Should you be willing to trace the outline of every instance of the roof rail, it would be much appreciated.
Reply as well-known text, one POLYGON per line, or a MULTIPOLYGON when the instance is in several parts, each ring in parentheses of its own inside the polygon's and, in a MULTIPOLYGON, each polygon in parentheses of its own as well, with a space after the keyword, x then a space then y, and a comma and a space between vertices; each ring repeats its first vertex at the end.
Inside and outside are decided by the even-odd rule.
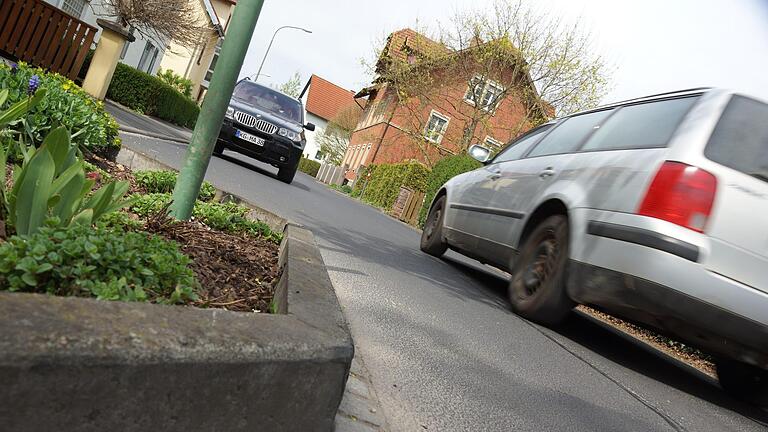
POLYGON ((607 106, 609 106, 646 99, 675 94, 704 90, 709 90, 714 87, 698 87, 694 88, 672 91, 657 94, 649 95, 612 103, 607 106))

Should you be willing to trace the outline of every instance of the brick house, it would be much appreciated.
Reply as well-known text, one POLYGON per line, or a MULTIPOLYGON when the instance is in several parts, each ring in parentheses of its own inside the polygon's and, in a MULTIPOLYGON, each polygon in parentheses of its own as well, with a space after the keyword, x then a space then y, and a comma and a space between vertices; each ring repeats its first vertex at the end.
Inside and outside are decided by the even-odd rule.
MULTIPOLYGON (((397 104, 393 86, 381 80, 355 94, 355 98, 367 98, 367 105, 351 138, 343 163, 348 167, 347 178, 353 181, 360 166, 416 160, 431 166, 444 156, 461 153, 465 149, 462 143, 465 137, 471 137, 471 143, 481 143, 498 150, 510 140, 534 126, 527 121, 532 107, 544 118, 552 117, 551 109, 537 99, 534 108, 526 102, 527 99, 510 90, 505 94, 501 85, 480 75, 470 67, 461 73, 447 72, 438 67, 429 71, 434 80, 421 101, 411 100, 397 104), (482 123, 469 125, 468 113, 475 109, 478 101, 489 113, 482 123)), ((460 56, 462 52, 453 52, 439 43, 431 40, 411 29, 403 29, 390 34, 379 61, 380 68, 384 60, 404 62, 417 67, 424 53, 448 56, 460 56)), ((524 81, 533 88, 527 75, 524 81)))

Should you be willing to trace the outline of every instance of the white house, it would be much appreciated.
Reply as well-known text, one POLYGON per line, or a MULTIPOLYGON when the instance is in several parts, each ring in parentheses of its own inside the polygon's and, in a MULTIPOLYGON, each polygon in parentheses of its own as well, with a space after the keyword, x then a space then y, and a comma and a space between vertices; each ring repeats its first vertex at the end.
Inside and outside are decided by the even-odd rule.
POLYGON ((304 152, 304 157, 321 162, 320 146, 316 139, 326 128, 329 122, 335 118, 340 112, 356 103, 353 97, 354 93, 318 76, 313 74, 305 86, 300 96, 305 108, 306 115, 305 121, 316 125, 316 131, 305 131, 307 142, 304 152))
MULTIPOLYGON (((166 49, 166 41, 149 39, 134 31, 135 41, 126 45, 121 55, 121 62, 151 74, 156 73, 166 49)), ((110 20, 114 18, 100 0, 44 0, 69 14, 97 28, 99 31, 93 43, 98 42, 101 30, 97 24, 99 18, 110 20)))

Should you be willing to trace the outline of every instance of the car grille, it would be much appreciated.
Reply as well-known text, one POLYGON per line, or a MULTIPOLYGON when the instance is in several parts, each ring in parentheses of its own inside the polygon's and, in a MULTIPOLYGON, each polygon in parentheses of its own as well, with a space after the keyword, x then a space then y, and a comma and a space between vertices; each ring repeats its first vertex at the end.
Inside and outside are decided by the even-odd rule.
POLYGON ((264 120, 258 119, 254 116, 243 112, 235 112, 235 119, 240 123, 246 126, 254 128, 264 133, 269 134, 273 134, 277 131, 278 127, 264 120))

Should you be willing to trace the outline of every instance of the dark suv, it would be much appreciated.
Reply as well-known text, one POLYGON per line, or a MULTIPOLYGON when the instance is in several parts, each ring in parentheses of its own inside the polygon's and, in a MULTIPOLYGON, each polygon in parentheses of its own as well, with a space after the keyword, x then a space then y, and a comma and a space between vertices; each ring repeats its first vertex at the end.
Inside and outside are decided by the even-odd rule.
POLYGON ((306 141, 303 129, 313 131, 316 127, 311 123, 303 124, 304 110, 301 102, 290 96, 248 80, 237 82, 214 151, 214 155, 221 155, 224 149, 229 149, 270 164, 278 168, 278 179, 286 183, 291 183, 295 175, 306 141))

